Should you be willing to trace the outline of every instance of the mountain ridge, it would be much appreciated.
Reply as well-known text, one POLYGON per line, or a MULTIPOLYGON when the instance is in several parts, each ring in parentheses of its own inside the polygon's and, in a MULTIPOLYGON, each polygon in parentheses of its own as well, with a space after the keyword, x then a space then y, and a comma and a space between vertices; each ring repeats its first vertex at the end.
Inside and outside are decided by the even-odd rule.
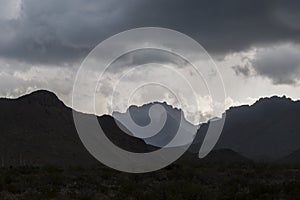
MULTIPOLYGON (((19 160, 20 154, 25 154, 20 157, 26 158, 26 153, 18 151, 22 148, 29 152, 29 160, 48 155, 45 159, 38 158, 44 162, 48 160, 53 163, 62 162, 69 164, 77 164, 82 162, 95 163, 95 160, 86 150, 79 139, 73 122, 72 109, 66 105, 52 92, 45 90, 39 90, 32 93, 14 99, 8 98, 0 98, 0 114, 2 138, 0 150, 0 154, 7 154, 15 160, 19 160), (83 161, 73 163, 74 152, 79 152, 78 157, 82 156, 83 161), (55 158, 59 153, 65 151, 61 158, 55 158), (10 155, 7 151, 11 148, 16 148, 10 155), (50 134, 54 134, 57 138, 52 138, 50 134), (45 142, 45 148, 39 143, 45 142), (39 136, 43 136, 40 142, 39 136), (65 150, 66 146, 70 150, 65 150)), ((254 160, 280 160, 300 148, 300 141, 299 134, 300 126, 297 122, 297 118, 300 113, 300 101, 295 101, 285 97, 272 96, 272 97, 261 98, 251 105, 245 105, 232 107, 226 110, 226 119, 224 128, 220 138, 213 150, 228 149, 239 154, 244 157, 254 160)), ((112 142, 126 150, 137 152, 149 152, 157 149, 150 146, 140 139, 126 134, 114 124, 116 119, 109 115, 96 116, 101 124, 108 129, 106 132, 113 133, 107 135, 112 142)), ((209 126, 209 122, 203 123, 198 130, 196 137, 190 149, 189 153, 197 158, 197 153, 205 135, 205 130, 209 126)), ((171 106, 171 108, 181 112, 181 110, 171 106)), ((132 106, 140 109, 144 106, 132 106)))

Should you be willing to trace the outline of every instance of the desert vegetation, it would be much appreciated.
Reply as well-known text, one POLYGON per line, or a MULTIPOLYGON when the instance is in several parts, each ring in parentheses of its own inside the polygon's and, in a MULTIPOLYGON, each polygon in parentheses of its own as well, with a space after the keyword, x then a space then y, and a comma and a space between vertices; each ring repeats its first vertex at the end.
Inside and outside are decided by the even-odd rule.
POLYGON ((291 165, 256 163, 200 163, 193 165, 174 164, 164 169, 155 172, 143 174, 130 174, 116 171, 103 166, 91 167, 56 167, 52 166, 36 167, 29 166, 9 167, 2 167, 0 170, 0 200, 26 199, 30 200, 51 199, 114 199, 141 199, 145 200, 158 199, 188 199, 192 200, 201 199, 239 199, 244 200, 251 199, 300 199, 300 165, 291 165))

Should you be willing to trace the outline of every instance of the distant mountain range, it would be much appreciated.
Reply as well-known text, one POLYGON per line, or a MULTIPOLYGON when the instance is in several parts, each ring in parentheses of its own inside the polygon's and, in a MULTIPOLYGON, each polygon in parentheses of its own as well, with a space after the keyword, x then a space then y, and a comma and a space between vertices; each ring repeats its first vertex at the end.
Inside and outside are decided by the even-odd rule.
POLYGON ((170 147, 174 147, 181 146, 192 143, 194 139, 196 132, 199 127, 192 124, 185 119, 183 111, 171 106, 166 103, 154 102, 139 107, 137 106, 130 106, 125 113, 114 112, 112 116, 124 125, 128 129, 130 133, 135 134, 134 136, 138 137, 143 138, 146 143, 154 146, 161 147, 168 145, 170 147), (169 143, 174 137, 179 129, 183 132, 182 136, 175 139, 171 144, 169 143), (164 109, 167 112, 163 112, 164 109), (151 115, 152 117, 152 122, 151 119, 151 115))
MULTIPOLYGON (((53 93, 41 90, 16 99, 0 99, 0 165, 46 164, 65 165, 90 165, 99 163, 87 151, 78 137, 73 121, 72 110, 64 105, 53 93)), ((300 162, 300 124, 297 119, 300 114, 300 102, 283 97, 262 98, 250 106, 242 106, 231 108, 226 111, 226 120, 222 134, 214 150, 203 160, 210 161, 227 161, 270 160, 293 160, 293 162, 300 162)), ((178 129, 178 124, 183 115, 182 111, 163 103, 152 103, 140 107, 132 106, 124 113, 113 113, 113 117, 108 115, 98 117, 98 121, 109 139, 121 148, 134 152, 149 152, 167 144, 173 136, 172 133, 178 129), (161 121, 165 117, 166 122, 157 136, 141 139, 135 136, 136 130, 132 131, 135 127, 130 125, 118 127, 114 121, 127 122, 129 114, 137 124, 144 126, 150 124, 149 109, 154 104, 165 107, 167 112, 157 115, 161 121)), ((194 142, 184 157, 197 161, 197 153, 203 141, 209 122, 198 126, 191 125, 184 119, 184 129, 192 133, 183 143, 194 139, 194 142), (196 134, 192 134, 194 129, 196 134)))
POLYGON ((300 148, 300 125, 299 121, 300 113, 300 101, 292 101, 290 98, 273 96, 269 98, 263 98, 259 100, 251 106, 242 106, 231 108, 226 111, 226 121, 220 138, 215 148, 216 149, 228 148, 254 160, 277 160, 287 156, 300 148))

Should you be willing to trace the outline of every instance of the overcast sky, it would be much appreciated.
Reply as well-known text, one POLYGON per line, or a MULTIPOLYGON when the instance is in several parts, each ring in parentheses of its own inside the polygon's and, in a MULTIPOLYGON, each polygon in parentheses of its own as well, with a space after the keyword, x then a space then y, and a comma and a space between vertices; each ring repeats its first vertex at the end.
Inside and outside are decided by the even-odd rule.
MULTIPOLYGON (((227 95, 226 106, 252 103, 260 97, 276 95, 285 95, 294 99, 300 99, 300 1, 256 0, 246 1, 234 0, 222 1, 206 0, 192 0, 188 1, 178 0, 108 0, 104 1, 94 0, 0 0, 0 96, 13 98, 38 89, 48 89, 56 93, 67 105, 71 104, 72 87, 77 70, 83 60, 94 47, 107 38, 122 31, 140 27, 161 27, 173 29, 181 32, 196 40, 205 48, 215 61, 222 75, 227 95)), ((210 117, 210 111, 205 103, 206 96, 204 94, 201 100, 204 110, 202 114, 210 117)), ((125 64, 129 67, 139 61, 133 59, 125 64)), ((99 114, 110 112, 105 108, 100 108, 99 114)), ((140 103, 151 99, 139 99, 135 101, 140 103)), ((102 92, 110 86, 104 84, 102 92)), ((160 60, 159 55, 155 58, 160 60)))

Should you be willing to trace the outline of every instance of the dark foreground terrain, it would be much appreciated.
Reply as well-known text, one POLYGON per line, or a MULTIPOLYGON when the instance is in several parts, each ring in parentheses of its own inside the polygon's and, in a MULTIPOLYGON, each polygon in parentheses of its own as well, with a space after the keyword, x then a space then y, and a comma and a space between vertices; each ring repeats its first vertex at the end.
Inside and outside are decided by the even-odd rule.
POLYGON ((189 199, 193 200, 198 199, 240 199, 244 200, 251 199, 300 199, 300 165, 264 164, 245 163, 227 164, 199 163, 197 165, 191 166, 174 164, 164 169, 152 173, 142 174, 129 174, 115 171, 106 167, 77 168, 75 167, 67 168, 49 167, 31 167, 27 166, 19 167, 4 167, 0 169, 0 200, 13 199, 26 199, 30 200, 53 199, 141 199, 145 200, 150 199, 189 199))
MULTIPOLYGON (((0 99, 0 167, 0 200, 26 199, 30 200, 59 199, 118 199, 122 200, 131 199, 153 199, 157 200, 174 199, 194 200, 201 199, 217 199, 240 200, 255 199, 271 200, 300 199, 300 165, 294 163, 300 163, 300 125, 298 121, 300 113, 300 101, 294 101, 285 97, 274 97, 261 99, 251 106, 246 105, 232 108, 226 111, 226 119, 222 134, 212 152, 206 157, 200 160, 197 156, 210 122, 201 125, 189 150, 176 164, 156 172, 144 174, 125 174, 100 165, 88 152, 84 147, 78 136, 73 120, 72 109, 65 106, 53 93, 46 91, 38 91, 16 99, 0 99)), ((143 140, 124 133, 117 125, 113 116, 104 115, 96 118, 109 139, 116 145, 131 152, 147 152, 158 147, 151 146, 143 140)), ((174 132, 178 126, 176 119, 178 109, 165 105, 168 111, 168 120, 160 135, 162 136, 174 132)), ((141 107, 131 107, 137 110, 136 118, 140 119, 140 112, 148 113, 149 104, 141 107)), ((86 117, 90 115, 80 113, 76 113, 86 117)), ((141 121, 148 121, 148 114, 144 114, 147 118, 141 121)))

